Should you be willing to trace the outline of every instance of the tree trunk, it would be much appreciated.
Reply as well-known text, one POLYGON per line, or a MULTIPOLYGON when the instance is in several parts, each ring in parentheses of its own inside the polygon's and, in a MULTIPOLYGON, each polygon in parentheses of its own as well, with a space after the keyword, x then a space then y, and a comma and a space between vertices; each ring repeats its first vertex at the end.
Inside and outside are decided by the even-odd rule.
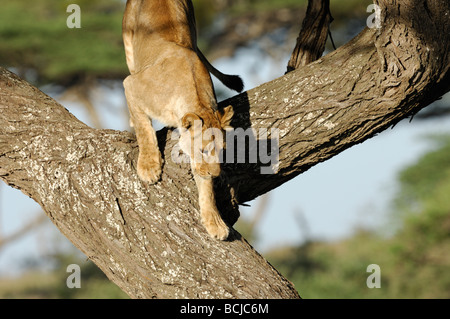
MULTIPOLYGON (((173 163, 172 150, 177 141, 172 139, 170 129, 159 132, 159 142, 165 158, 162 181, 152 186, 141 183, 135 171, 138 149, 134 134, 110 130, 95 130, 83 124, 52 99, 6 70, 0 68, 0 179, 20 190, 38 202, 60 231, 102 269, 112 281, 133 298, 297 298, 298 294, 291 283, 284 278, 234 230, 229 241, 224 242, 211 239, 201 225, 198 209, 196 188, 188 164, 173 163)), ((233 105, 235 112, 234 127, 279 129, 279 140, 271 143, 279 149, 279 161, 276 174, 261 174, 261 168, 268 165, 260 159, 258 163, 224 163, 225 177, 217 183, 219 208, 230 225, 237 219, 237 205, 253 199, 273 189, 319 163, 395 124, 400 120, 415 113, 450 90, 449 64, 450 60, 450 5, 448 0, 420 1, 415 0, 389 1, 376 1, 381 8, 381 29, 364 29, 355 39, 336 51, 310 64, 273 81, 225 101, 221 105, 233 105)))

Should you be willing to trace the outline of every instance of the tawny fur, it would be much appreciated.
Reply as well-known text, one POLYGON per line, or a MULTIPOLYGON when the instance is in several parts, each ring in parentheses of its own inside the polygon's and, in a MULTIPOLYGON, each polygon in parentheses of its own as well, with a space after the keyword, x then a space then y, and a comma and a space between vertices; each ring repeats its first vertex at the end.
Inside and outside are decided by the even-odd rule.
POLYGON ((145 182, 156 183, 160 179, 163 162, 158 146, 155 132, 149 118, 156 119, 168 126, 179 128, 181 133, 180 142, 181 149, 190 155, 192 168, 199 193, 199 203, 203 225, 211 236, 223 240, 228 237, 229 229, 220 216, 216 206, 212 180, 221 173, 219 161, 194 160, 196 152, 202 154, 205 147, 211 143, 215 146, 210 155, 218 159, 218 152, 223 146, 223 140, 215 139, 213 135, 208 139, 202 141, 200 150, 192 149, 194 136, 200 132, 196 129, 196 124, 201 123, 200 133, 212 128, 223 130, 229 126, 233 112, 230 106, 221 111, 217 111, 217 103, 209 71, 216 76, 229 87, 239 91, 244 87, 239 77, 222 74, 210 64, 197 48, 194 12, 191 0, 127 0, 123 23, 123 37, 127 64, 131 74, 123 81, 130 114, 130 119, 135 129, 139 147, 137 170, 139 177, 145 182))

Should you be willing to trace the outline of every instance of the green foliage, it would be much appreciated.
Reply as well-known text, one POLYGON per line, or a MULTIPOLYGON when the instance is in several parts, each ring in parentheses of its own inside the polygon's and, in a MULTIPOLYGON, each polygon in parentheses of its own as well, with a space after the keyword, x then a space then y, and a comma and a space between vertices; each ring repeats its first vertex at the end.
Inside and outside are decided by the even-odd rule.
MULTIPOLYGON (((75 1, 81 7, 81 28, 68 29, 66 22, 71 13, 66 12, 68 5, 75 2, 66 0, 42 0, 38 1, 16 0, 3 3, 0 13, 0 65, 8 67, 14 67, 20 75, 25 76, 29 70, 33 70, 38 79, 28 79, 37 81, 38 84, 57 83, 67 86, 88 78, 121 78, 128 74, 121 34, 122 20, 125 3, 119 0, 81 0, 75 1)), ((212 6, 211 1, 201 0, 195 0, 198 25, 208 25, 212 20, 212 6)))
POLYGON ((92 1, 84 0, 76 1, 81 8, 81 29, 68 29, 66 22, 70 14, 66 12, 67 6, 74 1, 46 0, 34 1, 16 0, 3 3, 0 13, 0 62, 2 66, 14 67, 21 71, 29 69, 35 70, 39 76, 40 82, 49 82, 68 83, 87 76, 100 77, 117 77, 125 74, 126 68, 123 46, 121 36, 121 23, 124 5, 121 1, 101 0, 92 1))
POLYGON ((401 186, 401 190, 397 197, 396 204, 398 210, 406 210, 408 211, 417 209, 419 204, 423 202, 429 196, 429 192, 439 188, 439 184, 447 180, 450 173, 450 137, 446 136, 427 137, 430 142, 436 144, 436 150, 430 152, 424 156, 414 165, 402 171, 399 176, 399 181, 401 186))
POLYGON ((51 272, 37 271, 31 271, 27 272, 18 278, 8 279, 0 279, 0 299, 8 298, 10 299, 17 298, 22 298, 68 299, 124 299, 129 297, 111 282, 107 278, 92 261, 86 261, 84 256, 77 253, 60 253, 48 257, 53 260, 53 269, 51 272), (80 265, 81 273, 81 288, 68 288, 66 284, 66 280, 71 273, 66 271, 68 265, 75 264, 80 265))
POLYGON ((311 243, 298 247, 287 248, 272 253, 268 257, 272 264, 294 282, 303 298, 450 298, 450 275, 448 271, 450 264, 450 190, 450 136, 438 138, 439 148, 425 155, 415 164, 403 170, 399 177, 401 189, 396 199, 394 217, 401 216, 403 225, 392 238, 386 238, 369 232, 360 232, 347 240, 336 243, 311 243), (369 264, 378 264, 381 268, 381 288, 368 289, 365 281, 370 274, 365 271, 369 264))
POLYGON ((205 28, 213 22, 214 18, 218 12, 217 13, 216 8, 212 0, 192 0, 195 10, 195 15, 196 19, 197 29, 201 29, 205 28))

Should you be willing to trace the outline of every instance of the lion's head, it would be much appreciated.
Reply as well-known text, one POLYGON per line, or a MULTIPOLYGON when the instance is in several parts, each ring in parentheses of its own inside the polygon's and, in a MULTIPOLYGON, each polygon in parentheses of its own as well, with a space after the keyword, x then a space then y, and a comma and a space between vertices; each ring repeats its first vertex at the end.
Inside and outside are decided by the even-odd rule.
POLYGON ((185 114, 182 119, 182 127, 180 139, 180 147, 184 152, 190 156, 191 165, 194 173, 204 178, 211 178, 219 176, 221 171, 220 154, 225 147, 225 130, 231 129, 230 122, 234 113, 232 107, 228 106, 221 111, 205 112, 201 114, 189 113, 185 114))

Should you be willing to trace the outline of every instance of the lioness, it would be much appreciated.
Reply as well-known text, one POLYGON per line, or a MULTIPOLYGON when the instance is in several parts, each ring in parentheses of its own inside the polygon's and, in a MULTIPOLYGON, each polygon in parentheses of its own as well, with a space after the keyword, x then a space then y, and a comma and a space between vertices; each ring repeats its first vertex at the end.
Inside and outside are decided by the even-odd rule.
POLYGON ((191 0, 128 0, 123 19, 123 39, 125 48, 127 65, 131 74, 123 81, 130 115, 130 120, 135 129, 139 148, 139 154, 136 172, 143 181, 155 183, 160 179, 163 161, 157 143, 157 139, 150 118, 156 119, 165 125, 178 128, 180 132, 180 148, 189 155, 192 169, 199 193, 199 203, 202 222, 209 234, 213 237, 223 240, 228 237, 229 229, 220 216, 216 206, 212 179, 220 174, 219 152, 224 147, 223 138, 216 138, 216 134, 204 134, 208 129, 223 130, 229 126, 233 113, 232 106, 227 107, 222 111, 217 110, 217 103, 209 71, 227 86, 239 92, 244 88, 240 77, 222 74, 209 63, 197 47, 195 19, 191 0))

